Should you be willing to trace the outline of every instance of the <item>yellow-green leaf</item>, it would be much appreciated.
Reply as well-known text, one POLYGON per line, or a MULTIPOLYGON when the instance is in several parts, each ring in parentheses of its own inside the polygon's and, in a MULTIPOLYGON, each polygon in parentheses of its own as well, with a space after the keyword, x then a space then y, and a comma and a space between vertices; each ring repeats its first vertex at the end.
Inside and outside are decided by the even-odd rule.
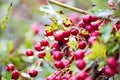
POLYGON ((2 30, 6 30, 7 23, 12 9, 13 1, 14 0, 12 0, 8 8, 8 10, 7 15, 2 18, 1 23, 1 28, 2 30))

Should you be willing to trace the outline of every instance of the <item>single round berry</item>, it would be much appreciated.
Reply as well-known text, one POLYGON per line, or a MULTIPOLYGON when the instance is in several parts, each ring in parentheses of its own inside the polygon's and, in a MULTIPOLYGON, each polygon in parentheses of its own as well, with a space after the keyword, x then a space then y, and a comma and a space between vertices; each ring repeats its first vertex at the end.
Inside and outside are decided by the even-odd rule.
POLYGON ((75 59, 83 59, 84 56, 86 51, 84 50, 77 50, 75 53, 75 59))
POLYGON ((38 71, 34 69, 32 69, 28 71, 29 75, 31 76, 29 77, 36 77, 38 73, 38 71))
POLYGON ((91 22, 91 15, 85 15, 83 18, 83 22, 86 24, 90 24, 91 22))
POLYGON ((44 34, 46 37, 51 36, 53 36, 53 31, 49 31, 45 30, 44 34))
POLYGON ((57 61, 62 59, 63 58, 63 54, 59 51, 55 51, 53 54, 53 58, 57 61))
POLYGON ((64 65, 62 61, 55 61, 55 67, 58 68, 62 68, 60 69, 64 68, 64 65))
POLYGON ((14 65, 10 63, 10 64, 7 65, 6 68, 7 71, 12 71, 16 68, 15 67, 14 65))
POLYGON ((76 36, 79 32, 80 31, 76 28, 73 28, 70 30, 71 34, 76 36))
POLYGON ((108 58, 107 62, 110 67, 112 68, 116 68, 118 65, 117 60, 113 57, 109 57, 111 58, 108 58))
POLYGON ((48 40, 43 40, 40 42, 42 46, 48 46, 49 44, 48 40))
POLYGON ((84 71, 80 71, 76 76, 76 80, 81 80, 79 79, 84 80, 87 78, 87 73, 84 71))
POLYGON ((70 36, 70 32, 71 31, 67 30, 63 32, 64 36, 64 38, 68 38, 70 36))
POLYGON ((86 26, 86 24, 82 21, 79 22, 79 27, 81 28, 85 28, 86 26))
POLYGON ((36 43, 34 47, 36 51, 40 51, 44 50, 44 47, 39 43, 37 43, 37 45, 36 43))
POLYGON ((84 49, 86 46, 86 42, 83 40, 81 40, 78 45, 78 46, 80 49, 84 49))
POLYGON ((60 46, 58 42, 56 41, 52 43, 52 48, 54 48, 58 50, 60 50, 60 46))
POLYGON ((93 15, 91 17, 91 21, 93 22, 98 20, 98 17, 93 15))
POLYGON ((29 49, 27 49, 26 52, 26 56, 33 56, 34 54, 33 50, 29 49))
POLYGON ((12 73, 12 79, 18 80, 16 79, 18 79, 20 74, 19 73, 17 70, 14 70, 12 73))
POLYGON ((111 77, 115 75, 115 73, 113 69, 112 70, 109 66, 104 68, 104 73, 107 75, 111 77))
POLYGON ((62 41, 64 37, 63 31, 57 31, 54 36, 55 40, 58 41, 62 41))
POLYGON ((38 58, 44 58, 46 56, 46 52, 44 51, 40 51, 38 54, 38 58))
POLYGON ((90 24, 85 27, 88 32, 93 32, 94 30, 94 29, 93 25, 90 24))
POLYGON ((77 67, 81 70, 85 68, 86 64, 84 60, 80 59, 76 61, 76 63, 77 67))

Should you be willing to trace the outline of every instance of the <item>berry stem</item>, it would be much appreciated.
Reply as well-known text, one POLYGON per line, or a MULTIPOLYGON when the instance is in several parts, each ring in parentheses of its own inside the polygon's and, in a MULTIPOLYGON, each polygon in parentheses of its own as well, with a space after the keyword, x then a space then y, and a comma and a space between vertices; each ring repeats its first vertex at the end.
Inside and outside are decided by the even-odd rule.
POLYGON ((91 13, 84 10, 73 7, 59 2, 54 0, 49 0, 50 3, 57 5, 61 7, 66 8, 73 11, 86 15, 86 14, 90 14, 91 13))

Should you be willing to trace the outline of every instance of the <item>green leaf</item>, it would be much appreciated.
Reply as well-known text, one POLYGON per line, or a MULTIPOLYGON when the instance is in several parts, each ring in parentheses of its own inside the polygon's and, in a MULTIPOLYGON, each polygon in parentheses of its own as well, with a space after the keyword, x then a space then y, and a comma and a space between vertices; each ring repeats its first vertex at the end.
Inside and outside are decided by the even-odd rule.
POLYGON ((106 48, 104 44, 98 42, 94 42, 94 44, 93 44, 91 49, 92 51, 93 52, 87 55, 87 56, 89 60, 95 60, 97 58, 106 58, 106 48))
POLYGON ((75 50, 79 49, 78 48, 78 43, 75 39, 71 38, 69 41, 69 44, 71 47, 72 48, 75 50))
POLYGON ((110 37, 111 32, 113 28, 113 24, 114 25, 112 21, 111 23, 109 23, 106 25, 102 27, 100 31, 102 35, 101 35, 103 40, 105 43, 108 42, 108 41, 110 37))
POLYGON ((12 74, 11 72, 7 72, 7 80, 11 80, 12 74))
POLYGON ((12 0, 8 8, 8 11, 6 16, 2 18, 1 23, 1 28, 2 30, 6 30, 7 23, 11 12, 12 10, 13 0, 12 0))

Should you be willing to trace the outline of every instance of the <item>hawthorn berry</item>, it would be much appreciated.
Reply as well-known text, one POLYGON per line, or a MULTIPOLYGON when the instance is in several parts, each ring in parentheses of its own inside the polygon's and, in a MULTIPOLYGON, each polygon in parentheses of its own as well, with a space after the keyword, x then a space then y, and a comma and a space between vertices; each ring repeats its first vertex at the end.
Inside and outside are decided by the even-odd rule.
POLYGON ((107 59, 107 61, 108 65, 112 68, 116 68, 118 65, 117 60, 113 57, 111 57, 107 59))
POLYGON ((80 40, 79 45, 78 43, 78 47, 81 49, 84 49, 86 46, 86 42, 84 40, 80 40))
POLYGON ((34 69, 32 69, 28 71, 29 75, 31 76, 29 77, 36 77, 38 73, 38 71, 34 69))
POLYGON ((91 17, 92 19, 91 15, 85 15, 83 18, 83 22, 86 24, 90 24, 91 22, 91 17))
POLYGON ((40 51, 38 54, 38 58, 44 58, 46 56, 46 52, 44 51, 40 51))
POLYGON ((34 54, 33 50, 29 49, 27 49, 26 52, 26 56, 33 56, 34 54))
POLYGON ((43 47, 40 43, 36 43, 34 47, 36 51, 40 51, 44 50, 44 45, 43 47))
POLYGON ((19 73, 17 70, 13 70, 15 71, 12 71, 12 79, 18 80, 16 79, 18 79, 20 74, 19 73))
POLYGON ((40 42, 41 44, 41 46, 48 46, 49 44, 48 40, 45 39, 40 42))
POLYGON ((63 31, 57 31, 54 36, 55 40, 58 41, 62 41, 64 37, 63 31))
POLYGON ((14 64, 11 63, 7 65, 6 68, 7 71, 13 71, 15 68, 14 64))
POLYGON ((76 36, 79 32, 80 31, 76 28, 71 28, 70 33, 71 31, 71 34, 76 36))
POLYGON ((63 58, 63 54, 59 51, 54 51, 53 56, 53 58, 57 61, 61 60, 63 58))
POLYGON ((80 59, 76 61, 76 63, 77 67, 81 70, 85 68, 86 64, 84 60, 80 59))
POLYGON ((75 53, 75 59, 83 59, 84 56, 86 51, 84 50, 80 50, 78 49, 75 53))
POLYGON ((55 67, 58 68, 62 68, 60 69, 64 68, 64 65, 62 61, 55 61, 55 67))

